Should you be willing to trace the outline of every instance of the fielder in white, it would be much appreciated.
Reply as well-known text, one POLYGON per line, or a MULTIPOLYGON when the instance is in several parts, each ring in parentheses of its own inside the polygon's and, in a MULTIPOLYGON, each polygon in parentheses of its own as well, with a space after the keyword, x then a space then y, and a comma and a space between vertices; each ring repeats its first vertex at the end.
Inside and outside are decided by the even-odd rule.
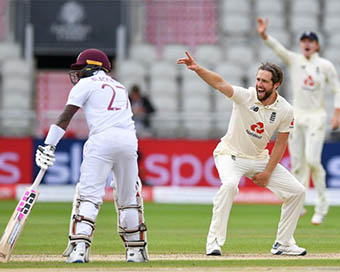
POLYGON ((246 176, 252 179, 258 185, 269 189, 283 200, 281 216, 276 237, 271 253, 275 255, 305 255, 308 251, 297 246, 293 236, 304 201, 305 189, 288 170, 279 164, 286 147, 289 134, 293 127, 293 110, 290 104, 276 92, 282 81, 283 74, 279 66, 271 63, 264 63, 259 67, 256 77, 256 87, 244 88, 230 85, 220 75, 197 64, 190 54, 186 52, 187 58, 178 59, 178 64, 184 64, 193 71, 211 86, 233 101, 233 110, 227 133, 222 139, 214 151, 215 162, 222 184, 214 199, 213 215, 207 239, 206 250, 206 255, 221 255, 221 246, 225 243, 229 216, 233 201, 238 191, 238 185, 241 177, 246 176), (271 154, 270 159, 266 146, 276 131, 278 132, 276 142, 271 154))
MULTIPOLYGON (((334 114, 331 120, 331 126, 333 130, 338 129, 340 122, 340 86, 337 73, 332 63, 324 58, 319 57, 318 52, 320 48, 317 35, 313 32, 304 32, 300 38, 300 47, 303 54, 299 54, 288 50, 276 40, 272 37, 266 34, 267 24, 267 20, 258 17, 258 32, 264 41, 264 43, 274 51, 288 67, 291 78, 295 124, 294 130, 289 139, 289 149, 291 157, 292 172, 303 185, 308 189, 311 172, 316 192, 316 199, 315 212, 311 220, 312 224, 317 225, 323 223, 328 211, 329 207, 326 195, 326 183, 325 178, 326 174, 321 162, 321 156, 325 137, 326 117, 327 119, 324 97, 328 83, 334 94, 334 114)), ((305 214, 306 210, 302 208, 301 215, 305 214)))
POLYGON ((64 253, 68 263, 83 263, 89 261, 90 248, 95 228, 96 219, 104 196, 106 181, 111 171, 114 175, 114 196, 118 221, 117 228, 126 248, 126 262, 144 262, 148 260, 146 233, 146 227, 144 223, 143 208, 143 202, 141 196, 141 184, 138 177, 137 154, 137 141, 134 123, 132 119, 132 112, 126 88, 107 74, 112 69, 109 60, 105 53, 97 49, 87 49, 79 54, 76 63, 71 65, 70 78, 74 86, 71 90, 64 110, 55 123, 51 125, 43 146, 39 146, 36 153, 36 162, 39 167, 46 169, 54 163, 54 152, 58 143, 63 136, 70 121, 80 107, 84 110, 89 130, 89 137, 84 146, 83 155, 83 160, 80 171, 80 178, 74 199, 70 225, 69 240, 68 246, 64 253))

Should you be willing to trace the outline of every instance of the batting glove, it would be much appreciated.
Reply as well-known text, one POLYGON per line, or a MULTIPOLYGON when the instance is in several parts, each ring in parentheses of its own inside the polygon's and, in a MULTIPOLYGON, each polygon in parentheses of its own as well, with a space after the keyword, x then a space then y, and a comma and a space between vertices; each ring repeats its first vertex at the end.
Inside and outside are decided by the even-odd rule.
POLYGON ((38 166, 42 169, 47 170, 47 168, 53 165, 55 161, 55 156, 54 154, 56 147, 52 145, 48 145, 44 146, 39 145, 36 151, 35 159, 37 166, 38 166))

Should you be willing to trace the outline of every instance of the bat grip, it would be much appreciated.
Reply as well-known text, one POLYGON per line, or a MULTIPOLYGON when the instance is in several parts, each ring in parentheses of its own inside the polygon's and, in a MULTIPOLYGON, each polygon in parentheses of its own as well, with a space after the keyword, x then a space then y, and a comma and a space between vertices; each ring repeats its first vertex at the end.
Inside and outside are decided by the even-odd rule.
POLYGON ((31 187, 31 188, 36 189, 37 189, 37 188, 39 185, 46 171, 46 169, 40 169, 40 170, 33 183, 31 187))

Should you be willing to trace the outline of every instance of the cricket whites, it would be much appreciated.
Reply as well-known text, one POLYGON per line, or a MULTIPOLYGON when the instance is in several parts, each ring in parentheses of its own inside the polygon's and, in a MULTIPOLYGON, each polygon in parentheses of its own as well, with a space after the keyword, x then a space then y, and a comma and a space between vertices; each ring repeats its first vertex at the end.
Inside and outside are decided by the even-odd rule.
POLYGON ((38 187, 46 171, 47 170, 41 169, 35 179, 33 184, 29 187, 25 189, 25 192, 14 211, 9 221, 2 237, 0 241, 0 262, 8 262, 15 245, 23 229, 27 219, 39 195, 38 187))

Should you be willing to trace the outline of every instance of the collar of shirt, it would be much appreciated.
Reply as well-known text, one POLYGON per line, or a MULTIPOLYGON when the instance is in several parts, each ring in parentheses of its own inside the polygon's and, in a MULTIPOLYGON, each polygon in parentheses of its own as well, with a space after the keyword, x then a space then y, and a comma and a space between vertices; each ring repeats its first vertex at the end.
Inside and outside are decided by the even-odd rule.
POLYGON ((315 53, 311 55, 309 59, 308 59, 302 54, 304 60, 309 62, 315 60, 313 59, 317 59, 319 56, 318 52, 315 52, 315 53))
POLYGON ((275 110, 277 106, 277 105, 279 102, 279 95, 277 92, 277 96, 276 99, 272 104, 268 105, 263 105, 261 101, 258 100, 257 95, 255 97, 255 104, 256 104, 260 105, 266 109, 271 109, 275 110))

